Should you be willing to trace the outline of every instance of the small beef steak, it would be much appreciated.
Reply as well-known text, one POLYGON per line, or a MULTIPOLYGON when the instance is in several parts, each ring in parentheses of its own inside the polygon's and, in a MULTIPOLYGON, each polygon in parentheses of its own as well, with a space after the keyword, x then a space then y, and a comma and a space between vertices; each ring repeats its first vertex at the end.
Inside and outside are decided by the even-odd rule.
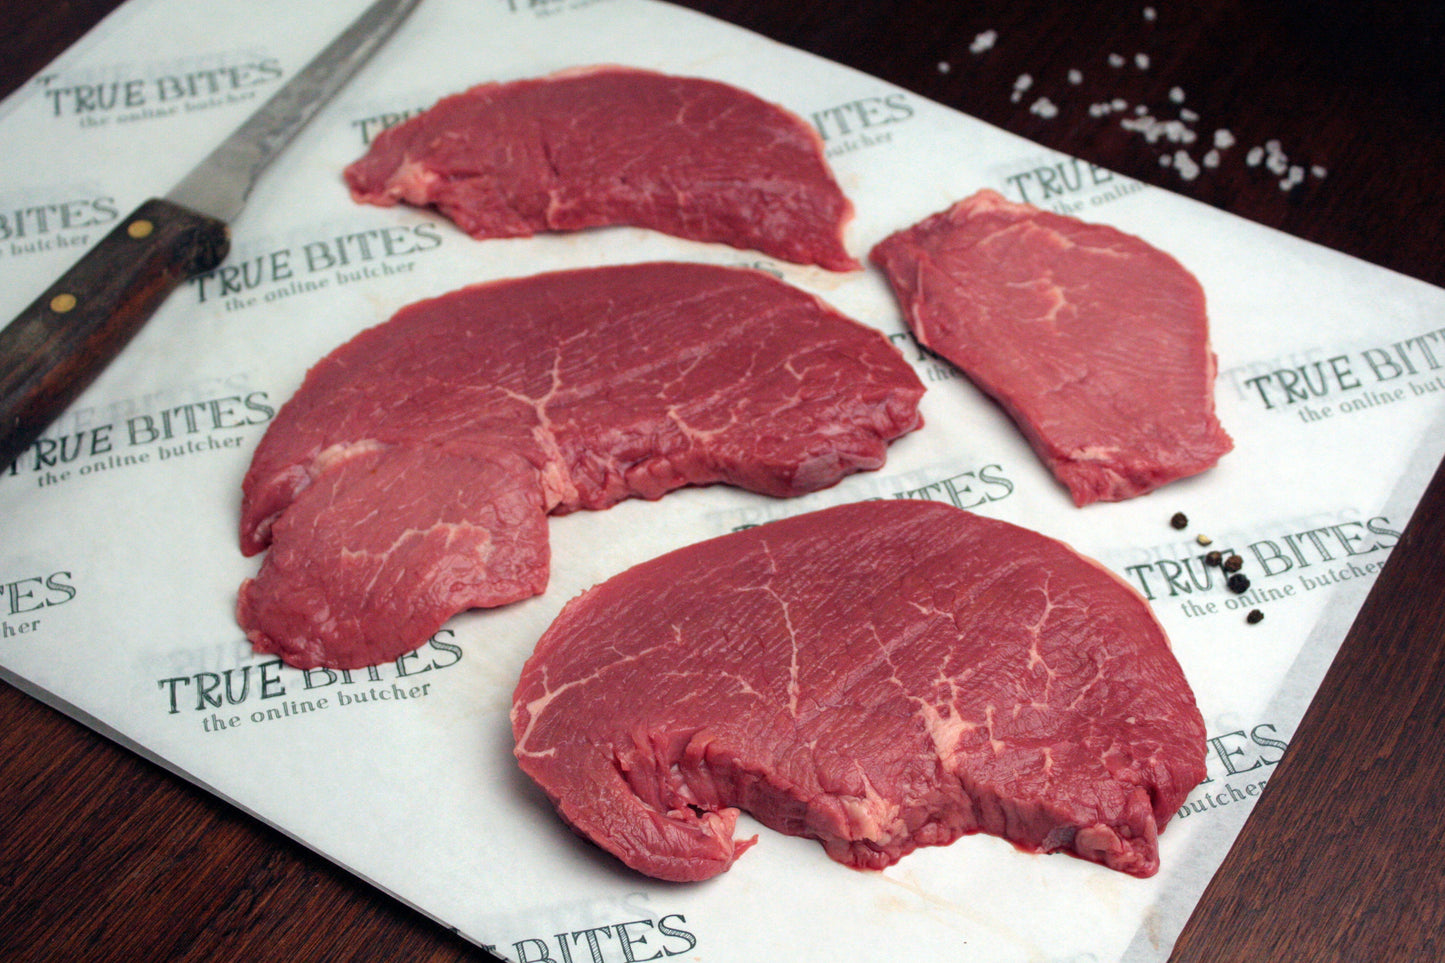
POLYGON ((514 693, 512 720, 518 763, 550 796, 567 823, 638 871, 668 880, 699 880, 721 873, 752 842, 732 838, 740 809, 780 832, 819 839, 832 859, 859 868, 884 868, 921 845, 943 845, 973 831, 1001 835, 1027 851, 1065 852, 1141 877, 1158 870, 1156 835, 1204 775, 1204 725, 1186 680, 1146 602, 1125 583, 1061 543, 1034 532, 929 501, 870 501, 809 513, 690 546, 630 569, 570 601, 537 644, 514 693))
POLYGON ((432 205, 475 238, 517 237, 619 224, 640 226, 688 239, 723 243, 837 271, 861 267, 844 247, 842 233, 854 210, 827 168, 819 135, 800 118, 743 90, 714 81, 611 66, 573 69, 545 77, 481 85, 443 99, 427 111, 377 136, 368 153, 344 172, 355 200, 382 205, 432 205))
POLYGON ((241 587, 237 618, 256 647, 300 666, 362 667, 419 647, 449 616, 469 607, 502 605, 543 591, 548 575, 546 514, 607 507, 627 497, 657 498, 678 487, 724 482, 782 498, 826 487, 850 472, 882 466, 888 442, 917 427, 922 384, 885 336, 843 316, 807 293, 755 270, 679 263, 651 263, 559 272, 478 285, 404 308, 389 321, 363 332, 315 365, 297 394, 281 408, 254 455, 243 486, 241 544, 248 556, 272 546, 259 574, 241 587))
POLYGON ((884 240, 871 251, 871 259, 885 272, 919 341, 953 363, 1005 408, 1077 505, 1127 499, 1212 467, 1233 445, 1215 417, 1213 387, 1217 361, 1210 348, 1204 294, 1197 280, 1172 257, 1123 232, 1010 202, 993 191, 983 191, 884 240))

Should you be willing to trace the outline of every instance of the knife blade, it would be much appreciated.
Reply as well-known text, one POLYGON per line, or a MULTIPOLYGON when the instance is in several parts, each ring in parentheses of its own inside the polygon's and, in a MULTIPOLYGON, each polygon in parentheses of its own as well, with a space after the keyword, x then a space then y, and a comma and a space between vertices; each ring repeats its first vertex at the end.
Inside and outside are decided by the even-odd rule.
POLYGON ((243 208, 252 188, 273 159, 352 75, 387 41, 420 0, 377 0, 163 197, 147 199, 0 332, 0 472, 5 471, 84 390, 183 281, 221 265, 229 250, 229 225, 243 208))

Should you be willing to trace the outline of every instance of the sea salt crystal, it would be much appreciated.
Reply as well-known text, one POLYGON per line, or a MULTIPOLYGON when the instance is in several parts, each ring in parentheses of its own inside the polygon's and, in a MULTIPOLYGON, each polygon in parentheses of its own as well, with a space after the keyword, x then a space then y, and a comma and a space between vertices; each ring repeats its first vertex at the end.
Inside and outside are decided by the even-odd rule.
POLYGON ((1108 62, 1111 67, 1122 67, 1126 60, 1120 55, 1116 53, 1111 53, 1108 57, 1108 62))
POLYGON ((946 74, 950 71, 951 67, 950 63, 946 61, 940 61, 937 66, 937 69, 940 74, 946 74))
POLYGON ((1033 81, 1031 75, 1026 73, 1021 75, 1015 80, 1011 101, 1017 103, 1021 101, 1023 93, 1031 87, 1033 81))
POLYGON ((1211 149, 1203 156, 1202 161, 1203 166, 1207 168, 1218 168, 1220 161, 1220 155, 1218 149, 1211 149))
POLYGON ((1234 137, 1230 131, 1226 129, 1217 129, 1214 135, 1214 146, 1220 149, 1226 149, 1234 145, 1236 141, 1234 137))
POLYGON ((970 46, 970 52, 974 54, 980 54, 990 49, 994 46, 997 39, 997 32, 993 30, 986 30, 976 36, 970 46))
POLYGON ((1175 86, 1169 92, 1169 98, 1172 102, 1177 104, 1183 102, 1185 98, 1184 92, 1181 87, 1175 86))
POLYGON ((1120 123, 1124 129, 1142 133, 1151 142, 1158 139, 1159 133, 1159 124, 1152 116, 1144 115, 1137 118, 1125 118, 1120 123))
POLYGON ((1278 175, 1285 175, 1289 168, 1288 159, 1282 148, 1281 143, 1278 139, 1271 139, 1265 143, 1266 156, 1264 161, 1267 169, 1278 175))
POLYGON ((1174 154, 1174 166, 1184 180, 1193 180, 1199 174, 1199 168, 1187 152, 1181 149, 1174 154))
POLYGON ((1311 174, 1318 179, 1322 179, 1326 176, 1327 172, 1326 168, 1320 165, 1313 165, 1311 168, 1311 174))
POLYGON ((1159 156, 1159 162, 1160 166, 1167 167, 1171 165, 1172 161, 1171 155, 1167 154, 1163 154, 1159 156))
POLYGON ((1114 98, 1110 103, 1111 109, 1115 111, 1122 111, 1128 108, 1127 102, 1121 98, 1114 98))
POLYGON ((1262 161, 1264 154, 1263 148, 1257 146, 1250 149, 1246 156, 1246 164, 1251 167, 1258 166, 1262 161))
POLYGON ((1149 143, 1156 143, 1162 138, 1171 143, 1191 144, 1198 138, 1194 131, 1178 120, 1161 121, 1147 114, 1134 118, 1125 118, 1120 123, 1123 128, 1142 134, 1149 143))
POLYGON ((1071 69, 1068 73, 1067 78, 1069 83, 1073 85, 1077 85, 1081 83, 1083 78, 1081 72, 1076 69, 1071 69))
POLYGON ((1041 97, 1032 104, 1030 108, 1030 112, 1046 119, 1052 118, 1057 115, 1058 109, 1047 97, 1041 97))
POLYGON ((1195 112, 1186 108, 1180 110, 1179 115, 1181 119, 1189 123, 1193 123, 1199 121, 1199 115, 1195 112))
POLYGON ((1151 6, 1147 6, 1143 8, 1143 16, 1146 21, 1152 22, 1156 20, 1157 16, 1156 10, 1151 6))
POLYGON ((1148 70, 1150 64, 1150 60, 1147 54, 1143 53, 1136 53, 1134 60, 1138 69, 1143 70, 1148 70))

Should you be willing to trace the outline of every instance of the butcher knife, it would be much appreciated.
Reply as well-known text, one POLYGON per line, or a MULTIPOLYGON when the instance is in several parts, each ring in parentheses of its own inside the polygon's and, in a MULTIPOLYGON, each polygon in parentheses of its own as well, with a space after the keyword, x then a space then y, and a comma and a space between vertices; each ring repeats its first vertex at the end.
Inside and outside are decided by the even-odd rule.
POLYGON ((0 333, 0 471, 6 470, 76 398, 185 279, 218 267, 229 251, 229 225, 241 211, 257 179, 272 160, 319 109, 392 34, 420 0, 377 0, 164 197, 146 200, 0 333))

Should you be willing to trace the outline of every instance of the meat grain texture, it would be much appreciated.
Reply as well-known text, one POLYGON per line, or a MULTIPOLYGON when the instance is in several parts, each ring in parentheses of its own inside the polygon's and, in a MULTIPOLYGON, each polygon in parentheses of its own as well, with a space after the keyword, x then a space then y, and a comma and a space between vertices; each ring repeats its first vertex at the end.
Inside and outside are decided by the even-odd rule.
POLYGON ((686 547, 628 570, 570 601, 538 642, 513 695, 515 756, 573 828, 638 871, 667 880, 701 880, 725 871, 757 839, 734 839, 740 809, 781 833, 816 838, 831 858, 854 868, 884 868, 920 846, 945 845, 965 834, 987 831, 1030 851, 1063 852, 1142 878, 1158 870, 1157 834, 1204 775, 1204 723, 1181 669, 1145 601, 1123 581, 1061 543, 1025 529, 928 501, 870 501, 802 515, 686 547))
POLYGON ((1077 505, 1131 498, 1213 467, 1233 446, 1214 413, 1216 358, 1210 347, 1205 295, 1198 281, 1175 258, 1124 232, 1011 202, 986 189, 878 243, 869 256, 887 277, 919 342, 958 366, 970 380, 1000 403, 1077 505))
POLYGON ((821 489, 851 472, 881 467, 888 443, 919 426, 920 381, 885 336, 840 314, 812 295, 751 269, 661 262, 559 272, 478 285, 405 307, 390 320, 356 336, 316 364, 267 429, 243 483, 241 546, 248 556, 271 548, 257 576, 241 585, 237 618, 258 651, 277 653, 294 666, 354 668, 398 657, 424 643, 448 618, 467 608, 504 605, 544 591, 550 567, 546 515, 608 507, 629 496, 655 499, 681 486, 725 483, 781 498, 821 489))
POLYGON ((614 66, 593 66, 506 83, 483 84, 443 99, 429 110, 379 134, 366 155, 346 169, 345 176, 355 200, 386 206, 400 203, 434 207, 474 238, 504 238, 622 224, 642 227, 693 240, 722 243, 838 272, 862 266, 847 252, 842 234, 854 211, 825 162, 820 135, 801 118, 736 87, 714 81, 614 66))

